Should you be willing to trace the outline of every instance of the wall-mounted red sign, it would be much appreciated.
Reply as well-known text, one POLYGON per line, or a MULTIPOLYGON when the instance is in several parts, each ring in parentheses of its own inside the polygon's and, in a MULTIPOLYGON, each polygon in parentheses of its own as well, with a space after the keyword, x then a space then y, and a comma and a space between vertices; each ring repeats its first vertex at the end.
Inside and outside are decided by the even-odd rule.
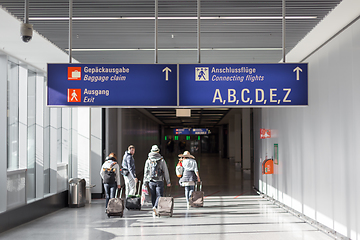
POLYGON ((267 160, 263 161, 262 166, 262 174, 273 174, 274 172, 274 164, 273 159, 265 159, 267 160))
POLYGON ((269 129, 260 129, 260 139, 272 138, 271 137, 271 130, 269 129))

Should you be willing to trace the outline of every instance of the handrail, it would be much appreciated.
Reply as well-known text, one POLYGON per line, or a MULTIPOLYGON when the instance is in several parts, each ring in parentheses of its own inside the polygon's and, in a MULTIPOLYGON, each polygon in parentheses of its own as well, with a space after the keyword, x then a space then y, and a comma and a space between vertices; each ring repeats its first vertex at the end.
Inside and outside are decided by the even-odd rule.
POLYGON ((21 173, 25 173, 27 171, 26 167, 25 169, 21 169, 7 170, 7 176, 9 176, 21 173))

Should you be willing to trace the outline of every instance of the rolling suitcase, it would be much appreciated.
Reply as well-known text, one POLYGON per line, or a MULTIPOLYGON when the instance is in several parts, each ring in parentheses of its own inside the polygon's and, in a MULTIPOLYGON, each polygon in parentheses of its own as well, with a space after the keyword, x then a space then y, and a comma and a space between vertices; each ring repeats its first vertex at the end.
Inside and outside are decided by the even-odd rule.
POLYGON ((140 193, 141 185, 141 181, 139 181, 138 184, 139 185, 138 189, 138 193, 135 195, 128 195, 126 198, 126 202, 125 207, 129 210, 141 210, 141 197, 140 193))
POLYGON ((124 205, 124 201, 121 197, 122 193, 122 189, 120 190, 120 194, 117 193, 119 193, 118 188, 116 191, 115 198, 110 199, 108 203, 107 210, 106 210, 108 218, 110 218, 110 216, 118 216, 122 217, 123 215, 124 205))
POLYGON ((170 192, 169 197, 160 197, 158 201, 158 208, 157 210, 159 218, 161 216, 168 216, 172 217, 173 213, 174 204, 174 200, 172 196, 171 198, 171 186, 170 188, 170 192))
POLYGON ((196 183, 195 187, 195 191, 193 191, 192 195, 189 202, 192 207, 203 207, 204 196, 204 192, 202 190, 202 182, 200 182, 199 191, 197 190, 198 188, 198 183, 196 183))

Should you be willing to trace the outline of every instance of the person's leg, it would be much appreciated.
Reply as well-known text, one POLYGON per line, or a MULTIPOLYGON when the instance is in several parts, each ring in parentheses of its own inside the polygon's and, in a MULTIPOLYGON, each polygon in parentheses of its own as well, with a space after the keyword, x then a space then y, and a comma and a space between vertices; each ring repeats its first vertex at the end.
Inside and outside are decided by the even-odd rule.
POLYGON ((185 186, 185 195, 187 203, 189 203, 189 186, 185 186))
POLYGON ((154 182, 149 182, 149 186, 151 197, 152 207, 156 206, 155 205, 156 199, 156 183, 154 182))
POLYGON ((191 198, 192 194, 195 189, 195 186, 189 186, 189 201, 191 198))
POLYGON ((110 198, 110 189, 109 184, 104 183, 105 197, 106 201, 105 208, 107 208, 108 202, 110 198))
POLYGON ((157 209, 158 205, 159 198, 163 196, 164 190, 164 185, 163 181, 158 181, 156 184, 156 199, 154 207, 156 207, 157 209))
POLYGON ((110 187, 110 199, 113 198, 115 198, 115 194, 117 186, 115 185, 117 184, 111 184, 110 187))
POLYGON ((125 190, 125 196, 126 198, 129 194, 129 181, 127 176, 124 176, 125 190))
POLYGON ((128 177, 129 193, 129 195, 135 195, 136 193, 136 186, 134 178, 129 174, 127 177, 128 177))

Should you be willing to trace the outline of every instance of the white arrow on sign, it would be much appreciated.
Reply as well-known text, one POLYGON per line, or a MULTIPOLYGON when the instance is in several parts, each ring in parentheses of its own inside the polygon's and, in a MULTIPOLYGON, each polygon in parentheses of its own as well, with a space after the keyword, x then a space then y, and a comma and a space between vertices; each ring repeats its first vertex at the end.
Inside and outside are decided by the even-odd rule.
POLYGON ((299 80, 299 72, 302 72, 302 69, 300 67, 296 67, 293 71, 294 73, 296 70, 296 80, 299 80))
POLYGON ((165 68, 161 71, 166 73, 166 81, 168 81, 168 72, 171 72, 171 69, 167 67, 165 68))

